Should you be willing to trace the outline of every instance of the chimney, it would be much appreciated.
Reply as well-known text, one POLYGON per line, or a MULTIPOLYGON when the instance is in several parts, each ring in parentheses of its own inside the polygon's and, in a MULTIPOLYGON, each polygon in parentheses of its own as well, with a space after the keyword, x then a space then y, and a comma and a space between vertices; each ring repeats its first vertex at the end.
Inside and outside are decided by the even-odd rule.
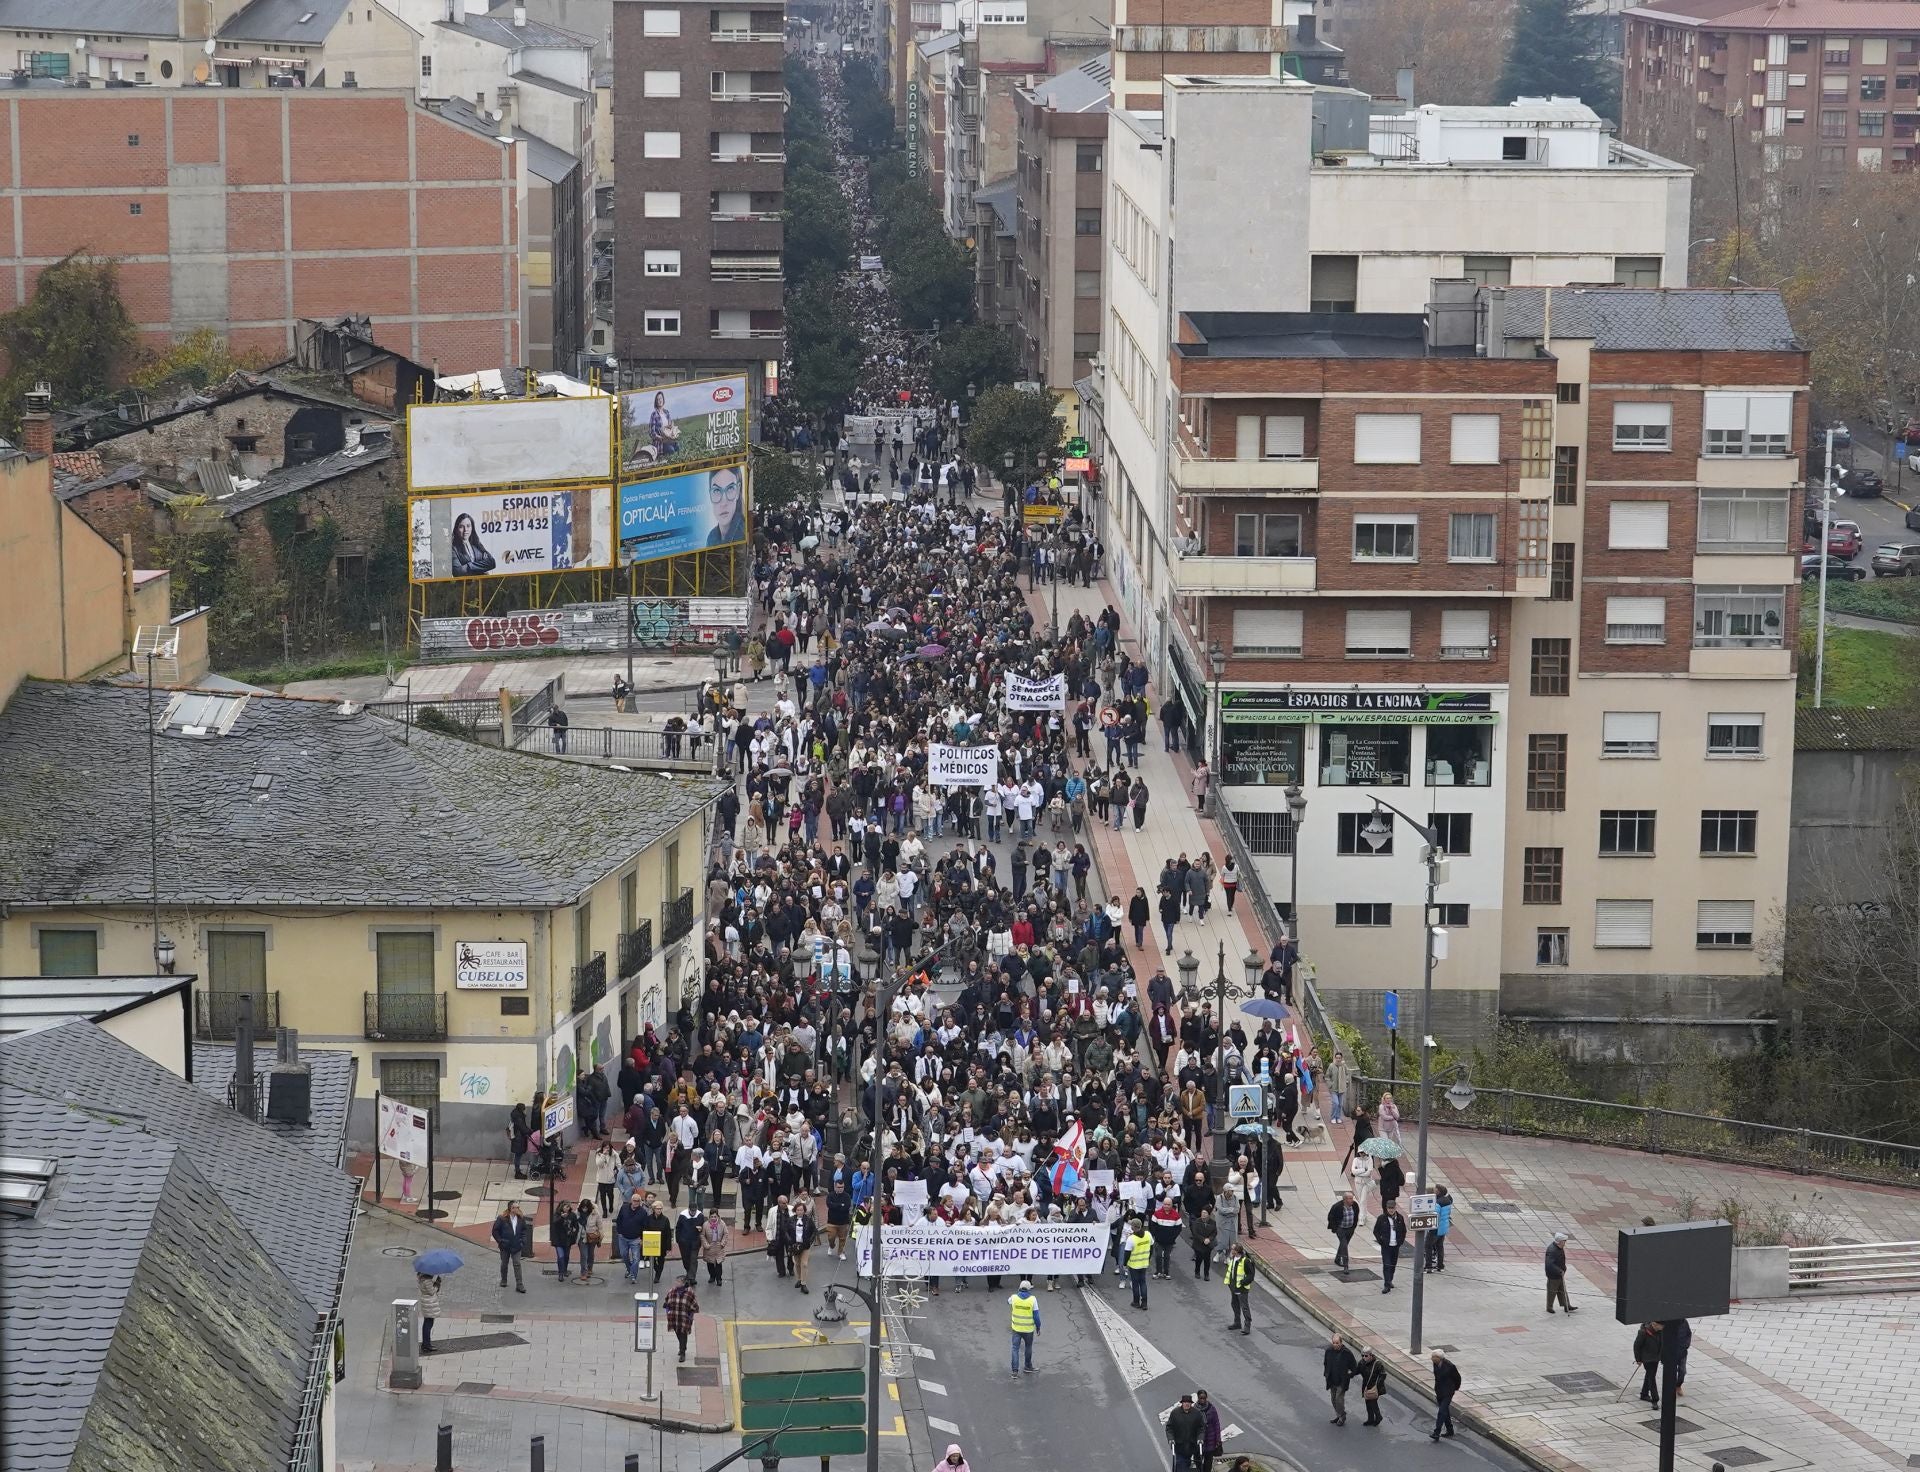
POLYGON ((269 1121, 303 1127, 311 1125, 311 1067, 300 1059, 296 1029, 282 1027, 278 1032, 278 1055, 276 1064, 268 1075, 266 1117, 269 1121))
POLYGON ((1297 39, 1299 44, 1303 46, 1314 44, 1316 38, 1316 17, 1310 13, 1302 13, 1297 22, 1297 39))
POLYGON ((1414 66, 1405 66, 1396 70, 1396 94, 1409 108, 1415 104, 1414 84, 1415 70, 1414 66))
POLYGON ((255 1022, 253 1011, 253 993, 241 992, 237 998, 237 1013, 235 1029, 235 1063, 233 1079, 229 1092, 229 1102, 236 1112, 250 1119, 258 1118, 258 1104, 254 1081, 254 1062, 255 1022))
POLYGON ((525 7, 516 5, 512 12, 512 25, 516 28, 525 28, 527 21, 527 12, 525 7))
POLYGON ((52 398, 51 388, 45 380, 41 380, 25 395, 22 422, 23 448, 28 454, 41 457, 50 456, 53 452, 53 429, 51 420, 52 398))

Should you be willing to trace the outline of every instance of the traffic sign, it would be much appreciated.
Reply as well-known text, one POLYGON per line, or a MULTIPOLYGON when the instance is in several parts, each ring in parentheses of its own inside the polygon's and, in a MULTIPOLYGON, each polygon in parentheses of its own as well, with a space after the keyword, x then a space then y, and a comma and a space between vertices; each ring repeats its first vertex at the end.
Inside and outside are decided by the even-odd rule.
MULTIPOLYGON (((771 1454, 781 1459, 792 1458, 850 1456, 863 1454, 866 1447, 865 1427, 781 1431, 770 1444, 755 1448, 754 1456, 764 1458, 771 1454)), ((759 1442, 766 1433, 755 1432, 742 1434, 743 1443, 759 1442)))
POLYGON ((549 1136, 555 1136, 574 1125, 576 1117, 574 1099, 570 1094, 554 1100, 544 1111, 543 1120, 544 1131, 549 1136))
POLYGON ((783 1403, 790 1400, 805 1400, 826 1397, 847 1397, 863 1395, 865 1375, 859 1370, 824 1370, 793 1373, 757 1374, 744 1380, 741 1388, 743 1405, 757 1401, 783 1403))
POLYGON ((1383 1024, 1384 1028, 1390 1031, 1398 1030, 1398 1006, 1399 1000, 1397 992, 1391 990, 1384 993, 1382 998, 1383 1024))
POLYGON ((1249 1120, 1262 1118, 1265 1112, 1263 1088, 1257 1084, 1229 1085, 1228 1092, 1228 1112, 1230 1117, 1237 1120, 1249 1120))
POLYGON ((856 1340, 798 1345, 755 1347, 741 1350, 739 1431, 746 1446, 768 1432, 779 1432, 771 1444, 755 1450, 757 1456, 786 1458, 852 1456, 865 1452, 869 1391, 878 1392, 878 1385, 868 1385, 868 1347, 856 1340))

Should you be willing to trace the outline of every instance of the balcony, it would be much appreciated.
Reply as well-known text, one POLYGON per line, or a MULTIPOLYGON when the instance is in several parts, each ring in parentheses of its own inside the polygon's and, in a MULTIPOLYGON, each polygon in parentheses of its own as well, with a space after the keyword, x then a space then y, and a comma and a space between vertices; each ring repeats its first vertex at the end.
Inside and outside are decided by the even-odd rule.
POLYGON ((1317 590, 1317 557, 1244 557, 1196 555, 1175 557, 1172 561, 1172 579, 1176 593, 1183 596, 1236 594, 1311 593, 1317 590))
POLYGON ((778 30, 771 31, 730 28, 710 30, 710 40, 717 43, 737 44, 759 42, 783 43, 784 39, 783 34, 778 30))
POLYGON ((257 1036, 264 1036, 279 1027, 279 992, 197 991, 193 993, 195 1037, 204 1041, 234 1039, 242 997, 250 997, 253 1003, 253 1024, 257 1036))
POLYGON ((442 1041, 448 1035, 447 998, 444 993, 388 993, 372 992, 364 994, 364 1036, 371 1041, 442 1041))
POLYGON ((633 977, 643 970, 650 961, 653 954, 653 921, 649 919, 641 922, 635 930, 624 933, 620 936, 618 947, 619 976, 623 980, 633 977))
MULTIPOLYGON (((784 335, 784 328, 763 328, 729 329, 716 328, 711 330, 710 337, 717 340, 751 339, 760 340, 781 339, 784 335)), ((665 937, 669 940, 673 937, 665 937)))
POLYGON ((717 103, 756 102, 763 103, 783 103, 787 100, 784 91, 710 91, 710 101, 717 103))
POLYGON ((682 890, 679 896, 666 902, 662 914, 662 945, 671 944, 687 936, 693 928, 695 912, 694 891, 690 888, 682 890))
POLYGON ((782 152, 766 153, 752 152, 742 153, 732 152, 726 153, 712 152, 709 160, 714 163, 731 164, 784 164, 786 155, 782 152))
POLYGON ((571 994, 573 1012, 578 1013, 591 1007, 605 996, 607 985, 607 960, 605 952, 596 952, 585 964, 573 968, 571 994))
POLYGON ((1317 492, 1319 488, 1318 459, 1217 459, 1189 456, 1184 447, 1175 460, 1174 471, 1176 484, 1181 492, 1317 492))

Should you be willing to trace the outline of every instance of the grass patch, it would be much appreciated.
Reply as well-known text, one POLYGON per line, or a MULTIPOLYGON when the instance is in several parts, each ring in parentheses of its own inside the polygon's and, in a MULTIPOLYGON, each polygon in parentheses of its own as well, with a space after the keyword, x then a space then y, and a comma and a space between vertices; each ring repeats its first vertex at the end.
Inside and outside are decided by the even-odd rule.
MULTIPOLYGON (((1854 582, 1829 581, 1827 598, 1828 612, 1841 612, 1911 624, 1920 624, 1920 579, 1902 577, 1889 579, 1872 578, 1854 582)), ((1807 603, 1817 603, 1817 587, 1809 582, 1807 603)))
MULTIPOLYGON (((337 658, 305 664, 279 664, 249 669, 223 671, 230 678, 249 684, 276 689, 292 683, 309 680, 340 679, 386 673, 387 660, 383 655, 373 654, 337 658)), ((407 661, 402 650, 394 662, 402 667, 407 661)))
MULTIPOLYGON (((1889 632, 1828 626, 1823 698, 1828 706, 1898 708, 1913 705, 1920 694, 1920 638, 1889 632)), ((1811 706, 1815 667, 1812 630, 1808 631, 1799 668, 1799 699, 1801 704, 1811 706)))

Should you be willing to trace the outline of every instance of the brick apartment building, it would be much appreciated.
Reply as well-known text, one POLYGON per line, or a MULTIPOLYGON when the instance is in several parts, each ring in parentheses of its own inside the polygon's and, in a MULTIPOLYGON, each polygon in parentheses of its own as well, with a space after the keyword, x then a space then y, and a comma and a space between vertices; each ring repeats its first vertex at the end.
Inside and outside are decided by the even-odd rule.
POLYGON ((1770 234, 1816 191, 1849 172, 1910 171, 1920 142, 1920 0, 1827 0, 1800 6, 1755 0, 1655 0, 1624 10, 1623 138, 1696 168, 1696 218, 1717 228, 1740 212, 1770 234))
POLYGON ((1495 1013, 1532 1020, 1585 1043, 1598 1023, 1673 1014, 1709 1020, 1726 1041, 1749 1042, 1776 1001, 1764 930, 1786 893, 1806 359, 1775 292, 1568 287, 1549 290, 1492 288, 1436 281, 1427 313, 1182 312, 1166 371, 1179 402, 1173 636, 1175 670, 1218 671, 1218 721, 1205 709, 1225 800, 1269 891, 1284 904, 1297 883, 1302 933, 1325 989, 1351 1017, 1378 1017, 1379 978, 1419 978, 1422 916, 1412 830, 1378 851, 1361 835, 1377 796, 1435 829, 1452 861, 1439 898, 1449 946, 1437 974, 1436 1028, 1451 1045, 1484 1034, 1495 1013), (1304 789, 1309 812, 1296 834, 1284 788, 1304 789))
POLYGON ((779 4, 732 8, 694 0, 616 0, 614 7, 614 111, 619 262, 614 286, 615 351, 625 377, 643 382, 745 370, 754 389, 777 379, 784 335, 781 214, 784 197, 784 8, 779 4))
POLYGON ((405 94, 346 90, 178 91, 25 87, 0 98, 0 182, 16 201, 11 249, 0 265, 0 310, 26 299, 38 269, 80 249, 117 259, 124 303, 144 338, 158 343, 207 325, 225 330, 236 349, 292 354, 299 320, 366 313, 378 344, 445 371, 523 361, 528 287, 523 269, 530 169, 524 145, 502 144, 422 109, 405 94))
POLYGON ((1100 346, 1103 316, 1101 286, 1104 250, 1101 230, 1105 199, 1104 163, 1111 62, 1101 57, 1016 93, 1017 140, 1016 241, 1019 332, 1025 377, 1063 390, 1088 373, 1100 346))

